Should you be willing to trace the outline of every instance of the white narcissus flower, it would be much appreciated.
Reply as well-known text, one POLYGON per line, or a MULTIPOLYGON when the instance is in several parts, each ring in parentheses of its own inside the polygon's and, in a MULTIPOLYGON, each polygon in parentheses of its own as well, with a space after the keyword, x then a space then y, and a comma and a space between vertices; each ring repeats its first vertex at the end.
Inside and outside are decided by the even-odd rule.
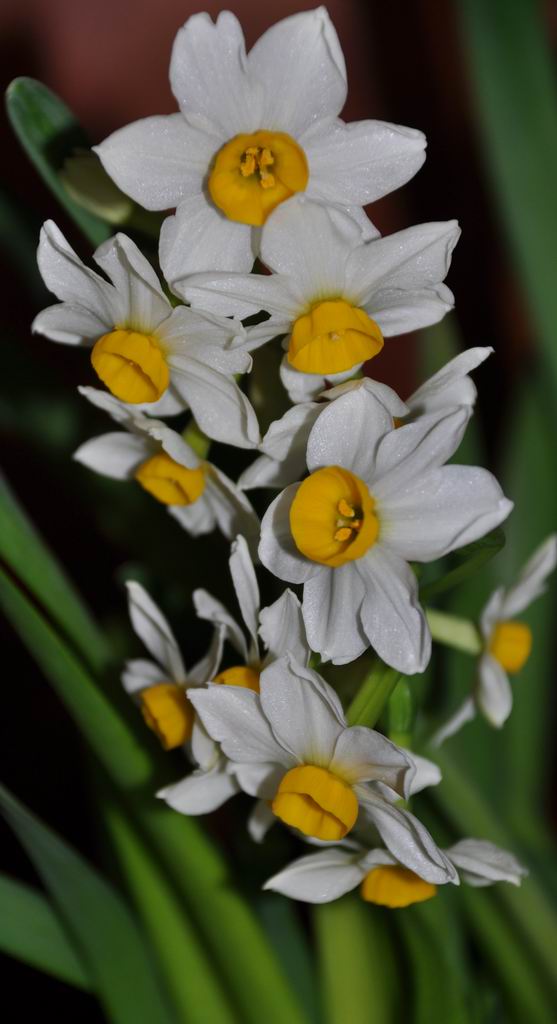
MULTIPOLYGON (((459 409, 465 409, 471 417, 477 393, 475 385, 468 374, 479 365, 492 353, 493 349, 476 347, 465 351, 453 359, 423 384, 404 402, 386 385, 368 378, 353 380, 321 392, 317 397, 330 402, 349 391, 363 387, 375 395, 391 414, 396 426, 416 420, 420 415, 438 413, 440 417, 459 409)), ((305 456, 308 437, 317 418, 327 406, 324 402, 304 401, 290 408, 279 420, 272 422, 259 446, 261 454, 240 476, 238 485, 246 490, 260 487, 281 488, 301 477, 305 470, 305 456)))
POLYGON ((480 628, 484 649, 479 660, 477 678, 474 691, 435 735, 434 743, 438 746, 474 717, 478 708, 492 726, 500 729, 511 713, 513 701, 512 689, 508 676, 519 672, 529 657, 532 645, 532 632, 527 624, 513 619, 545 592, 547 579, 557 566, 557 534, 551 534, 537 549, 523 567, 515 583, 507 588, 501 586, 491 596, 481 614, 480 628))
MULTIPOLYGON (((244 318, 265 309, 271 317, 247 331, 251 350, 278 335, 286 335, 288 378, 297 372, 312 375, 322 390, 324 378, 338 380, 378 354, 383 346, 383 337, 402 334, 438 322, 453 306, 452 292, 442 283, 448 271, 452 252, 461 231, 455 221, 423 224, 386 237, 365 241, 358 224, 347 215, 298 196, 277 210, 263 231, 261 257, 272 275, 210 272, 193 276, 175 288, 194 306, 244 318)), ((287 389, 294 387, 286 380, 287 389)))
POLYGON ((93 404, 109 414, 125 430, 105 434, 87 441, 77 449, 73 456, 75 460, 102 475, 119 480, 135 480, 152 496, 167 507, 170 514, 193 536, 205 535, 217 527, 229 540, 241 532, 255 553, 259 536, 259 520, 251 505, 239 488, 215 465, 199 457, 180 435, 159 420, 146 416, 98 389, 81 387, 78 391, 93 404))
POLYGON ((184 307, 173 309, 163 292, 155 272, 135 244, 121 233, 98 247, 93 258, 112 283, 83 264, 52 220, 46 222, 42 229, 38 252, 38 265, 45 284, 61 301, 38 314, 33 323, 33 330, 61 343, 92 348, 91 361, 98 376, 117 398, 158 415, 170 415, 190 407, 200 428, 211 438, 245 448, 255 447, 259 439, 259 429, 254 411, 234 380, 234 375, 251 369, 251 357, 244 347, 245 333, 241 323, 184 307))
POLYGON ((424 162, 425 138, 419 131, 377 121, 363 121, 347 125, 338 118, 347 96, 346 69, 339 41, 324 7, 287 17, 267 30, 247 55, 242 30, 234 13, 222 11, 214 25, 206 12, 189 18, 175 39, 170 66, 170 83, 181 112, 168 116, 147 117, 116 132, 95 148, 107 172, 125 193, 150 210, 165 210, 176 206, 176 215, 164 221, 160 243, 161 266, 169 283, 197 271, 220 269, 250 270, 259 247, 260 229, 271 213, 287 198, 301 191, 331 206, 347 209, 373 234, 374 230, 360 208, 407 182, 424 162))
MULTIPOLYGON (((323 903, 335 900, 359 886, 362 900, 391 908, 400 908, 429 899, 435 895, 437 884, 427 880, 420 873, 403 865, 385 849, 350 843, 350 848, 332 847, 300 858, 266 882, 263 889, 275 891, 292 898, 311 903, 323 903)), ((513 855, 484 840, 465 839, 445 850, 444 855, 454 867, 456 876, 445 880, 458 884, 458 878, 473 886, 485 886, 504 881, 518 886, 527 871, 513 855)))
POLYGON ((335 400, 318 417, 309 435, 306 458, 309 475, 303 482, 290 485, 272 503, 263 517, 259 553, 262 563, 279 578, 304 585, 303 612, 309 646, 325 659, 340 665, 356 659, 370 644, 385 662, 407 675, 423 671, 430 659, 431 635, 418 600, 417 579, 408 562, 430 562, 485 535, 507 517, 512 508, 492 474, 481 468, 445 464, 459 445, 469 416, 466 409, 420 416, 417 420, 394 430, 392 414, 363 383, 335 400))
MULTIPOLYGON (((243 631, 224 606, 206 591, 199 589, 192 594, 198 617, 213 623, 224 639, 228 641, 240 657, 240 663, 218 672, 217 665, 212 681, 222 684, 247 687, 259 693, 260 672, 275 660, 288 653, 302 665, 307 663, 310 653, 306 641, 300 603, 295 595, 288 589, 269 607, 261 609, 257 580, 245 539, 240 536, 233 543, 229 563, 233 584, 241 613, 249 638, 247 642, 243 631)), ((174 809, 186 814, 208 813, 216 808, 214 793, 217 774, 224 773, 229 776, 234 774, 234 764, 221 754, 219 760, 207 758, 207 743, 197 771, 158 793, 174 809)), ((256 819, 262 818, 262 808, 257 808, 255 814, 256 819)))
POLYGON ((240 787, 250 795, 270 802, 272 813, 284 823, 308 836, 327 841, 339 841, 354 827, 360 812, 375 825, 388 849, 407 867, 418 870, 431 882, 452 880, 455 869, 438 849, 425 828, 412 814, 395 806, 384 793, 384 786, 402 796, 407 795, 415 767, 406 753, 377 732, 363 727, 348 727, 336 692, 316 673, 295 663, 288 655, 267 666, 260 675, 260 694, 244 687, 209 685, 208 689, 191 691, 189 696, 207 732, 219 744, 240 787))

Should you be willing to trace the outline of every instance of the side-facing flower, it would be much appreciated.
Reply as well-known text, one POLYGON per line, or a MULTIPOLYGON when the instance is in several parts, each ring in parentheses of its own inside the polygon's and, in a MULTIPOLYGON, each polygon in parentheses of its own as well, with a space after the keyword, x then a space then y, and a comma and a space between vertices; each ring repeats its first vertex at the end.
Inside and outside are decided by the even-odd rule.
POLYGON ((319 415, 309 435, 306 458, 309 475, 303 482, 290 485, 272 502, 263 519, 259 553, 262 563, 279 578, 304 585, 303 612, 309 646, 337 664, 355 660, 370 644, 386 662, 407 675, 423 671, 430 658, 431 636, 418 601, 418 584, 409 562, 430 562, 480 537, 503 521, 513 509, 493 476, 482 468, 444 464, 458 447, 469 416, 466 409, 420 416, 416 421, 394 430, 392 414, 365 385, 349 391, 334 401, 319 415))
POLYGON ((513 695, 509 676, 521 671, 529 656, 532 646, 532 634, 529 625, 514 619, 545 592, 547 579, 557 566, 557 534, 551 534, 537 549, 523 567, 515 583, 507 588, 501 586, 492 595, 481 613, 480 628, 484 648, 479 661, 474 691, 435 735, 434 743, 438 746, 476 716, 476 710, 480 711, 491 725, 497 728, 501 728, 512 711, 513 695))
POLYGON ((229 539, 242 532, 254 553, 259 539, 259 519, 241 490, 215 465, 199 457, 180 435, 159 420, 147 416, 100 390, 82 387, 78 390, 93 404, 107 412, 124 430, 105 434, 87 441, 77 449, 73 456, 75 460, 102 475, 119 480, 134 480, 157 500, 166 506, 170 514, 193 536, 206 534, 217 528, 229 539))
POLYGON ((407 866, 421 870, 430 881, 445 880, 455 872, 418 819, 391 803, 382 790, 385 785, 402 797, 407 794, 415 767, 406 753, 377 732, 363 727, 348 727, 336 692, 316 673, 295 663, 287 656, 272 663, 261 673, 259 694, 247 688, 216 685, 190 692, 190 699, 209 735, 219 744, 240 787, 250 795, 269 801, 273 814, 284 823, 308 836, 327 841, 339 841, 352 830, 361 811, 374 824, 390 851, 407 866))
POLYGON ((33 322, 33 330, 64 344, 92 347, 91 362, 99 378, 117 398, 155 414, 170 415, 190 407, 201 429, 211 438, 246 448, 254 447, 260 438, 256 415, 234 379, 234 374, 247 372, 251 367, 251 358, 244 346, 245 333, 241 323, 181 306, 173 309, 163 292, 156 274, 134 243, 120 233, 96 249, 94 260, 112 283, 84 265, 52 221, 47 221, 42 228, 37 261, 46 286, 62 301, 40 312, 33 322))
POLYGON ((247 55, 242 30, 234 13, 223 11, 214 25, 207 13, 196 14, 187 21, 175 39, 170 68, 170 83, 181 113, 146 118, 113 133, 96 150, 107 172, 128 195, 150 210, 177 208, 176 215, 164 221, 160 245, 161 265, 169 282, 196 271, 219 269, 250 270, 258 250, 261 225, 286 198, 303 191, 328 204, 353 211, 363 224, 368 221, 360 208, 405 183, 423 164, 425 140, 421 132, 378 121, 363 121, 348 125, 338 118, 347 95, 346 70, 338 38, 324 7, 290 16, 268 29, 247 55))
MULTIPOLYGON (((246 490, 260 487, 281 488, 304 475, 305 469, 305 457, 308 438, 316 419, 327 406, 325 400, 329 402, 352 390, 362 387, 375 395, 391 414, 395 427, 410 422, 422 415, 437 413, 440 417, 460 409, 465 409, 469 418, 472 414, 477 393, 469 373, 484 361, 494 350, 477 347, 465 351, 453 359, 423 384, 404 403, 386 384, 367 378, 349 381, 319 393, 316 397, 323 401, 303 401, 288 410, 282 417, 271 424, 258 447, 261 454, 240 476, 238 485, 246 490)), ((308 380, 313 378, 298 374, 308 380)), ((324 379, 319 378, 319 382, 324 385, 324 379)))
MULTIPOLYGON (((288 653, 302 665, 307 663, 309 656, 300 603, 295 595, 288 588, 271 606, 261 609, 257 579, 245 540, 241 535, 233 543, 229 563, 231 575, 242 618, 249 638, 223 605, 205 590, 199 589, 194 592, 193 599, 198 616, 213 623, 223 638, 229 642, 239 656, 240 662, 222 670, 217 665, 211 681, 221 684, 246 687, 258 693, 261 673, 272 662, 288 653)), ((178 782, 163 789, 159 794, 174 809, 186 814, 208 813, 215 809, 215 777, 217 773, 234 774, 234 764, 221 754, 217 764, 214 757, 208 761, 206 751, 202 750, 197 770, 178 782)))
POLYGON ((176 288, 192 305, 243 317, 265 310, 271 317, 249 331, 249 347, 253 349, 277 335, 286 335, 287 365, 292 370, 313 375, 322 387, 322 379, 353 371, 382 351, 384 336, 399 335, 439 321, 453 306, 453 295, 442 282, 448 272, 451 254, 460 234, 456 221, 420 225, 381 239, 364 240, 359 225, 347 215, 298 196, 277 210, 262 233, 261 258, 272 275, 211 273, 195 275, 176 288))
MULTIPOLYGON (((267 881, 264 887, 295 899, 311 903, 331 902, 359 886, 362 900, 391 908, 399 908, 427 900, 436 895, 437 884, 427 880, 420 873, 405 866, 384 848, 371 847, 351 841, 346 848, 336 846, 301 857, 267 881)), ((527 871, 513 855, 484 840, 464 839, 444 851, 445 856, 455 868, 455 876, 445 881, 458 884, 459 878, 471 886, 485 886, 504 881, 518 886, 527 871)))
POLYGON ((169 623, 145 589, 137 581, 127 581, 129 613, 133 629, 154 660, 134 659, 127 661, 122 676, 123 686, 137 701, 147 724, 155 733, 166 751, 188 744, 194 733, 201 728, 186 694, 190 688, 204 685, 213 675, 220 660, 223 641, 221 631, 215 630, 212 643, 206 656, 187 672, 180 650, 169 623))

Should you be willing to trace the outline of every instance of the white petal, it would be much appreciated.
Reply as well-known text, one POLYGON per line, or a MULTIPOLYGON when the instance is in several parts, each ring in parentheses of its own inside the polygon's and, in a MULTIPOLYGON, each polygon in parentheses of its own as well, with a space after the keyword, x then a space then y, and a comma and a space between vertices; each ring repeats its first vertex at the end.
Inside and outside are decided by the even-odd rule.
POLYGON ((361 610, 361 622, 370 644, 385 662, 402 673, 410 675, 424 671, 429 661, 431 652, 431 638, 425 617, 418 601, 418 587, 416 577, 407 563, 377 543, 367 553, 364 557, 355 562, 365 587, 365 598, 361 610))
POLYGON ((161 268, 166 279, 178 296, 185 297, 183 282, 187 275, 216 270, 234 270, 248 273, 253 265, 256 253, 252 243, 252 230, 250 226, 229 220, 216 209, 203 192, 181 202, 174 216, 167 217, 161 228, 159 243, 159 259, 161 268))
POLYGON ((290 292, 298 301, 298 315, 308 303, 343 293, 346 277, 346 267, 350 252, 361 242, 361 231, 359 225, 351 218, 340 211, 332 210, 317 202, 310 201, 301 194, 280 205, 273 213, 264 227, 261 245, 261 260, 276 273, 288 279, 290 292))
POLYGON ((383 383, 374 380, 368 377, 348 380, 323 392, 319 397, 330 402, 350 392, 362 390, 374 396, 388 411, 391 417, 403 418, 408 414, 409 408, 392 389, 383 383))
POLYGON ((297 405, 289 409, 282 417, 271 424, 259 448, 264 454, 245 470, 239 480, 239 485, 244 489, 259 487, 283 487, 300 478, 305 474, 307 438, 317 417, 322 411, 322 405, 311 402, 297 405))
POLYGON ((197 685, 204 685, 208 682, 214 679, 219 667, 222 655, 224 639, 224 629, 217 627, 214 631, 208 651, 191 669, 188 674, 188 686, 197 685))
POLYGON ((81 395, 87 399, 90 403, 104 412, 108 413, 114 421, 126 427, 126 429, 132 429, 136 418, 141 422, 141 414, 134 413, 134 408, 120 401, 106 391, 95 388, 83 386, 79 386, 78 390, 81 395))
POLYGON ((380 442, 386 433, 393 433, 393 423, 391 414, 370 389, 359 387, 348 392, 326 406, 316 421, 309 436, 307 448, 307 464, 310 472, 324 466, 337 465, 349 469, 366 482, 371 481, 374 471, 376 454, 380 442))
POLYGON ((260 524, 257 516, 249 501, 240 489, 219 470, 214 466, 210 465, 207 470, 205 496, 208 505, 217 523, 218 527, 228 540, 240 534, 244 537, 252 558, 257 558, 257 548, 260 532, 260 524))
POLYGON ((239 791, 239 786, 234 776, 225 772, 219 764, 208 771, 195 771, 179 782, 168 786, 159 791, 157 795, 176 811, 189 815, 202 815, 214 811, 239 791))
POLYGON ((351 785, 359 782, 376 781, 384 783, 403 797, 408 795, 408 785, 414 773, 414 766, 409 756, 400 748, 376 731, 362 726, 354 726, 346 729, 338 737, 330 770, 337 773, 351 785))
POLYGON ((262 114, 264 128, 286 131, 296 136, 320 120, 338 115, 346 100, 346 69, 337 34, 325 8, 320 7, 314 10, 298 13, 279 21, 266 31, 255 44, 248 56, 249 71, 264 85, 264 108, 262 114))
POLYGON ((169 360, 175 385, 183 396, 190 407, 200 429, 210 438, 243 448, 253 448, 259 443, 260 437, 256 415, 251 405, 234 380, 196 359, 173 355, 169 360))
POLYGON ((415 774, 411 781, 409 789, 409 795, 414 795, 429 787, 439 785, 442 779, 442 774, 439 766, 430 760, 411 752, 409 756, 416 769, 415 774))
POLYGON ((377 490, 382 529, 380 538, 401 558, 426 562, 442 557, 450 552, 482 537, 501 523, 509 514, 513 506, 505 497, 495 477, 484 468, 450 465, 426 474, 408 485, 405 490, 383 502, 377 490))
POLYGON ((118 305, 117 324, 146 333, 150 333, 171 314, 171 307, 162 290, 158 279, 150 264, 132 240, 120 233, 101 245, 94 254, 95 261, 111 280, 116 290, 118 305))
POLYGON ((106 333, 108 326, 96 313, 78 305, 74 305, 68 302, 48 306, 36 316, 32 324, 32 332, 44 335, 50 339, 64 344, 90 346, 101 336, 106 333))
POLYGON ((106 326, 107 330, 112 330, 114 325, 114 289, 102 278, 83 264, 53 221, 46 221, 41 230, 37 258, 40 273, 48 289, 55 294, 58 299, 84 308, 97 316, 106 326))
POLYGON ((505 595, 505 588, 501 585, 491 594, 489 599, 482 611, 480 617, 480 628, 484 640, 489 641, 491 637, 492 630, 495 625, 502 617, 502 611, 505 595))
POLYGON ((206 772, 213 768, 217 767, 219 763, 222 771, 228 763, 221 753, 217 744, 209 735, 197 715, 195 715, 193 725, 191 739, 191 755, 197 767, 206 772))
POLYGON ((399 862, 425 880, 433 884, 458 883, 458 876, 450 860, 437 846, 428 831, 415 816, 388 803, 375 796, 369 788, 362 786, 357 788, 364 817, 372 822, 388 849, 399 862))
MULTIPOLYGON (((292 292, 291 282, 283 275, 272 275, 237 273, 212 272, 189 275, 182 285, 178 282, 179 292, 194 308, 205 309, 224 316, 234 315, 244 318, 264 310, 278 319, 281 329, 285 321, 288 325, 295 317, 299 308, 299 302, 292 292)), ((257 345, 250 344, 253 348, 282 332, 272 319, 259 325, 250 334, 250 339, 254 339, 254 331, 259 332, 257 345)))
POLYGON ((159 420, 144 417, 139 425, 148 437, 158 442, 166 453, 175 461, 186 468, 195 469, 199 467, 201 460, 187 443, 182 436, 159 420))
POLYGON ((189 697, 209 734, 220 744, 226 756, 241 764, 274 764, 290 766, 292 759, 277 741, 261 709, 259 696, 252 691, 245 688, 215 684, 207 689, 197 688, 190 691, 189 697))
POLYGON ((300 484, 296 483, 289 486, 269 505, 261 523, 261 538, 259 546, 259 557, 263 565, 281 579, 294 583, 302 583, 323 571, 322 566, 302 556, 296 547, 291 533, 289 515, 291 505, 300 484))
POLYGON ((107 172, 124 193, 148 210, 165 210, 178 206, 181 201, 194 193, 200 193, 214 153, 219 147, 218 139, 187 124, 181 114, 176 113, 166 116, 152 116, 139 120, 116 131, 94 148, 107 172))
POLYGON ((547 578, 554 571, 557 564, 557 534, 551 534, 534 553, 524 566, 515 584, 507 589, 501 609, 501 615, 510 618, 520 613, 545 592, 547 578))
POLYGON ((232 544, 229 565, 236 596, 244 622, 252 641, 251 660, 258 657, 258 627, 260 603, 260 597, 257 579, 246 541, 243 536, 237 536, 232 544))
POLYGON ((519 886, 523 877, 528 874, 527 869, 509 852, 498 847, 489 841, 469 838, 461 840, 445 851, 458 869, 462 879, 471 885, 476 886, 488 885, 501 880, 519 886))
POLYGON ((314 195, 327 202, 351 204, 363 206, 369 204, 406 183, 417 172, 424 162, 426 141, 423 132, 371 119, 347 124, 338 120, 307 142, 305 149, 310 169, 309 195, 314 195))
POLYGON ((161 682, 161 668, 154 663, 145 659, 131 659, 126 661, 124 670, 121 679, 124 688, 128 694, 133 695, 146 688, 161 682))
POLYGON ((141 437, 126 433, 121 431, 102 435, 86 442, 74 452, 73 459, 90 469, 100 474, 114 479, 123 480, 132 480, 135 471, 152 453, 148 440, 141 437))
POLYGON ((185 669, 177 643, 172 631, 166 619, 142 586, 136 581, 127 581, 126 585, 128 593, 128 605, 131 622, 135 632, 158 663, 168 671, 172 680, 178 682, 185 681, 186 677, 185 669))
POLYGON ((304 587, 303 614, 309 647, 320 654, 323 661, 332 660, 334 664, 343 664, 355 660, 369 645, 362 624, 360 613, 366 590, 352 562, 333 569, 319 565, 317 573, 307 580, 304 587))
POLYGON ((216 520, 212 510, 205 499, 205 494, 189 506, 167 506, 167 511, 179 524, 184 529, 193 536, 202 536, 214 531, 216 524, 216 520))
POLYGON ((462 439, 469 418, 464 408, 452 410, 441 416, 436 413, 421 416, 415 421, 402 426, 383 437, 377 451, 373 493, 385 505, 405 492, 412 481, 417 480, 419 485, 425 474, 442 465, 454 454, 462 439))
POLYGON ((262 90, 248 73, 244 39, 241 26, 235 15, 228 11, 219 13, 215 25, 207 13, 201 13, 190 17, 178 32, 173 47, 170 69, 171 87, 183 113, 191 124, 210 128, 219 133, 224 141, 239 133, 251 132, 262 126, 262 90))
POLYGON ((350 257, 347 268, 347 282, 354 302, 374 309, 373 296, 382 289, 419 290, 437 285, 444 280, 449 268, 451 255, 460 233, 457 221, 422 224, 370 242, 355 249, 350 257))
POLYGON ((431 740, 431 745, 435 748, 440 746, 449 738, 454 735, 466 724, 475 718, 476 714, 476 705, 473 698, 467 697, 457 710, 434 735, 431 740))
POLYGON ((336 741, 343 729, 343 724, 320 689, 314 687, 311 676, 297 672, 297 666, 288 658, 282 658, 268 666, 262 673, 260 679, 261 707, 281 747, 290 752, 299 763, 309 763, 327 768, 332 759, 336 741))
MULTIPOLYGON (((303 373, 297 370, 289 363, 286 353, 281 361, 279 373, 281 382, 286 391, 291 402, 295 404, 312 402, 317 399, 326 386, 328 380, 323 375, 303 373)), ((354 371, 351 367, 349 372, 351 376, 354 371)))
POLYGON ((335 900, 357 887, 367 873, 361 867, 358 859, 351 852, 336 848, 332 848, 300 858, 268 880, 263 887, 280 893, 291 898, 311 903, 323 903, 335 900))
POLYGON ((417 290, 411 289, 406 290, 383 288, 372 297, 366 308, 381 330, 384 337, 397 336, 438 323, 454 306, 454 295, 444 284, 438 284, 426 289, 417 290))
POLYGON ((474 406, 476 398, 476 388, 468 374, 486 360, 493 351, 492 347, 476 347, 465 350, 445 365, 414 392, 407 402, 414 416, 435 411, 462 406, 474 406))
MULTIPOLYGON (((167 353, 187 354, 191 345, 195 347, 201 345, 207 348, 216 349, 224 355, 241 355, 246 348, 246 332, 240 321, 216 315, 205 310, 196 310, 183 306, 177 306, 157 331, 157 336, 162 342, 167 353)), ((236 366, 231 366, 227 373, 246 372, 236 366)))
POLYGON ((287 588, 278 600, 271 605, 261 610, 259 633, 267 652, 265 660, 265 664, 290 652, 294 660, 300 664, 306 664, 309 658, 309 651, 306 638, 301 605, 298 599, 291 590, 287 588))
POLYGON ((210 622, 217 626, 222 626, 224 630, 224 637, 234 646, 245 662, 250 658, 244 635, 241 629, 222 603, 213 597, 205 589, 195 589, 192 596, 196 614, 200 618, 210 622))
POLYGON ((265 837, 268 831, 277 820, 270 808, 266 800, 258 800, 248 819, 247 825, 248 833, 254 842, 261 843, 265 837))
POLYGON ((268 802, 273 800, 285 771, 285 766, 279 765, 275 762, 260 762, 256 763, 242 763, 234 766, 234 772, 241 788, 249 795, 268 802))
POLYGON ((476 700, 479 708, 491 725, 497 728, 501 728, 511 712, 513 702, 512 687, 504 669, 496 659, 486 652, 480 658, 478 670, 478 682, 476 690, 476 700))

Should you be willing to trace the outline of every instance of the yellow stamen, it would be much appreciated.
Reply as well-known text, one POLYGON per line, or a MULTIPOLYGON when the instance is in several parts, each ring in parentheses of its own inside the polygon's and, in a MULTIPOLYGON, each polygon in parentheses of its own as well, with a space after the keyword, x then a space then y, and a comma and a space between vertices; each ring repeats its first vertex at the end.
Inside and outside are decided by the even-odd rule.
POLYGON ((435 895, 437 891, 436 886, 427 882, 408 869, 395 865, 384 865, 372 869, 363 880, 361 888, 362 899, 376 904, 393 908, 405 907, 415 903, 426 901, 435 895))
POLYGON ((379 521, 375 511, 375 502, 365 483, 351 472, 339 466, 331 466, 317 470, 302 482, 298 489, 290 510, 290 527, 296 546, 307 557, 314 561, 333 567, 338 567, 348 562, 359 558, 376 542, 379 532, 379 521))
POLYGON ((284 133, 261 130, 254 133, 235 136, 225 144, 217 154, 208 181, 208 188, 212 201, 230 220, 255 226, 262 226, 271 212, 282 202, 298 192, 305 190, 309 176, 308 164, 303 150, 294 139, 284 133))
POLYGON ((161 503, 168 505, 177 505, 184 506, 192 504, 202 495, 205 488, 205 471, 203 467, 195 469, 189 469, 176 462, 165 452, 160 452, 150 458, 139 467, 135 474, 135 478, 139 484, 161 503))
POLYGON ((145 721, 149 728, 155 732, 165 750, 171 750, 184 744, 191 735, 194 717, 194 710, 186 695, 185 691, 176 684, 164 682, 147 688, 140 693, 141 710, 145 721))
POLYGON ((260 673, 252 667, 245 665, 234 666, 221 672, 214 678, 214 682, 229 685, 244 687, 259 693, 259 685, 260 673))
POLYGON ((289 770, 283 778, 271 806, 274 814, 287 824, 306 834, 322 840, 337 841, 343 838, 355 824, 358 814, 358 801, 352 789, 340 778, 324 768, 311 765, 305 765, 289 770))
POLYGON ((519 671, 524 665, 530 654, 532 646, 532 632, 526 624, 514 621, 504 621, 496 624, 491 636, 489 647, 489 652, 502 666, 508 672, 513 674, 519 671))
POLYGON ((313 306, 309 313, 299 317, 294 324, 288 350, 288 361, 299 371, 316 374, 332 374, 342 372, 377 355, 383 347, 383 338, 379 327, 364 310, 354 306, 342 299, 321 301, 313 306))
POLYGON ((162 395, 169 385, 169 371, 164 354, 157 340, 154 336, 127 329, 117 329, 99 338, 91 352, 91 362, 98 376, 113 394, 122 401, 133 404, 156 402, 162 395))

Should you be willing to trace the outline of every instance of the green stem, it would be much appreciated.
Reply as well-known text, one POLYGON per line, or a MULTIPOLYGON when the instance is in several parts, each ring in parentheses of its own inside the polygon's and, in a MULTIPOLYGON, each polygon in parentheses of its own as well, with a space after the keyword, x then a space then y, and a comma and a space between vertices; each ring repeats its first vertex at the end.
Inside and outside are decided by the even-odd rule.
POLYGON ((483 643, 478 629, 470 620, 434 609, 428 608, 425 613, 433 640, 455 649, 475 656, 480 654, 483 649, 483 643))
POLYGON ((406 679, 400 679, 397 685, 389 697, 387 708, 388 732, 389 738, 399 746, 409 749, 412 747, 415 710, 414 692, 406 679))
POLYGON ((200 430, 195 420, 192 418, 182 435, 185 441, 194 451, 200 459, 205 460, 207 457, 210 449, 211 443, 210 439, 200 430))
POLYGON ((314 907, 313 918, 316 933, 320 965, 322 997, 325 1009, 324 1024, 385 1024, 398 1019, 394 1005, 397 992, 396 976, 390 937, 385 926, 383 917, 353 895, 314 907))
POLYGON ((398 671, 378 661, 373 666, 348 708, 346 717, 349 725, 363 725, 371 728, 376 724, 397 684, 402 677, 398 671))

